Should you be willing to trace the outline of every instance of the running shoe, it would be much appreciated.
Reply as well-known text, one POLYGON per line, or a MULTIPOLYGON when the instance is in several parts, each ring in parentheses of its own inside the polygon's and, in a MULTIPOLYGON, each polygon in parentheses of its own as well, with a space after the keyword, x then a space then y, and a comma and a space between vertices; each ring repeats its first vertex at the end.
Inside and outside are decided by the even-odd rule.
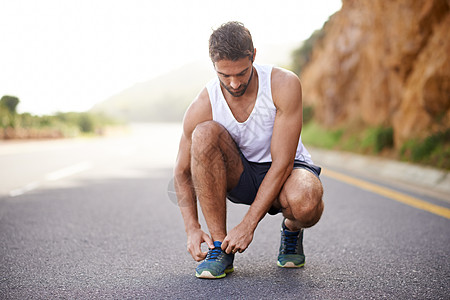
POLYGON ((299 231, 294 232, 287 229, 285 225, 285 218, 282 223, 281 232, 281 241, 278 258, 277 265, 284 268, 296 268, 303 267, 305 263, 305 256, 303 250, 302 242, 303 238, 303 228, 299 231))
POLYGON ((221 241, 214 241, 214 248, 209 250, 206 258, 196 269, 196 277, 200 278, 215 279, 222 278, 226 276, 226 274, 230 273, 234 271, 233 262, 234 258, 234 254, 226 254, 221 248, 221 241))

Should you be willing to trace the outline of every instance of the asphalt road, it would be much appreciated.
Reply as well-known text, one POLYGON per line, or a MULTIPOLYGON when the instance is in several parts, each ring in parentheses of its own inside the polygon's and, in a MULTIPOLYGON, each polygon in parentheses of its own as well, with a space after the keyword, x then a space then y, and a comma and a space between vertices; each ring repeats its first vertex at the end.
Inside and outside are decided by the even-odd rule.
MULTIPOLYGON (((450 218, 417 208, 341 180, 325 172, 322 178, 325 190, 325 211, 321 220, 316 226, 305 231, 306 266, 301 269, 281 269, 276 266, 281 216, 267 216, 257 229, 253 242, 245 253, 236 255, 235 272, 221 280, 200 280, 193 275, 197 264, 186 251, 183 223, 171 191, 172 170, 180 129, 178 125, 170 126, 137 126, 133 135, 111 138, 0 144, 0 299, 11 299, 233 299, 450 299, 450 218)), ((450 208, 449 202, 375 180, 362 177, 360 179, 442 208, 450 208)), ((247 207, 230 203, 228 207, 229 227, 237 224, 245 213, 247 207)), ((342 172, 335 168, 329 171, 342 172)))

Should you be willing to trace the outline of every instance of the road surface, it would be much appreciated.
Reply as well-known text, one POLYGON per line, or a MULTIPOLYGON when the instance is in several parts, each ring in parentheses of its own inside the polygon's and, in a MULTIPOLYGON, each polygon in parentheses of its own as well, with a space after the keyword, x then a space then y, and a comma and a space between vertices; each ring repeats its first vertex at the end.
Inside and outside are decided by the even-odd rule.
MULTIPOLYGON (((186 250, 183 223, 172 193, 171 179, 180 131, 179 125, 134 125, 133 135, 108 138, 0 144, 0 299, 186 299, 190 298, 207 299, 352 299, 450 299, 450 202, 370 178, 324 166, 325 209, 322 219, 316 226, 305 231, 306 266, 301 269, 282 269, 275 266, 279 244, 281 216, 266 216, 257 228, 253 242, 243 254, 236 255, 235 272, 221 280, 201 280, 193 276, 196 264, 186 250)), ((246 211, 246 206, 229 203, 228 210, 230 228, 238 223, 246 211)))

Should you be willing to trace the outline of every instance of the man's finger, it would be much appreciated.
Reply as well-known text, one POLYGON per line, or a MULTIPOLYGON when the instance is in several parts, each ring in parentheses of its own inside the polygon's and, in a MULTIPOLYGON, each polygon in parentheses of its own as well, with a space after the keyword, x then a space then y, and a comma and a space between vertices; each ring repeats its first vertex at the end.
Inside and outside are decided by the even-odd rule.
POLYGON ((198 256, 194 256, 196 257, 193 257, 195 261, 199 262, 205 259, 205 257, 198 256))
POLYGON ((221 247, 223 251, 224 251, 228 254, 230 253, 226 251, 229 243, 229 239, 228 241, 227 238, 225 238, 222 243, 221 247))
POLYGON ((207 244, 210 249, 213 249, 214 247, 214 243, 213 241, 208 234, 205 233, 203 237, 204 240, 207 244))
POLYGON ((201 250, 200 246, 190 245, 192 246, 188 247, 188 250, 193 258, 197 261, 203 260, 200 258, 204 255, 203 254, 201 250))
POLYGON ((206 258, 207 254, 207 252, 202 252, 197 256, 199 257, 199 261, 204 260, 206 258))
POLYGON ((200 261, 204 260, 206 258, 207 252, 202 252, 199 248, 198 251, 192 252, 191 253, 191 254, 194 259, 195 260, 199 262, 200 261))
POLYGON ((223 250, 228 254, 229 254, 233 252, 235 248, 235 246, 233 246, 230 244, 229 243, 226 249, 227 250, 223 250))

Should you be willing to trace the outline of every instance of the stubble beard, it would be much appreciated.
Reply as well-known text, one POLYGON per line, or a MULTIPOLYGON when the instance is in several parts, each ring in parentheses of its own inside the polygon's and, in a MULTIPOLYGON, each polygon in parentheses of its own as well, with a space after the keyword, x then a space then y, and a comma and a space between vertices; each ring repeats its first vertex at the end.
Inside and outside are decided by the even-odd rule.
POLYGON ((252 71, 250 77, 248 81, 245 85, 241 85, 240 90, 237 91, 237 92, 229 86, 225 85, 219 78, 220 85, 225 89, 234 97, 240 97, 244 95, 253 76, 253 68, 252 66, 252 71))

